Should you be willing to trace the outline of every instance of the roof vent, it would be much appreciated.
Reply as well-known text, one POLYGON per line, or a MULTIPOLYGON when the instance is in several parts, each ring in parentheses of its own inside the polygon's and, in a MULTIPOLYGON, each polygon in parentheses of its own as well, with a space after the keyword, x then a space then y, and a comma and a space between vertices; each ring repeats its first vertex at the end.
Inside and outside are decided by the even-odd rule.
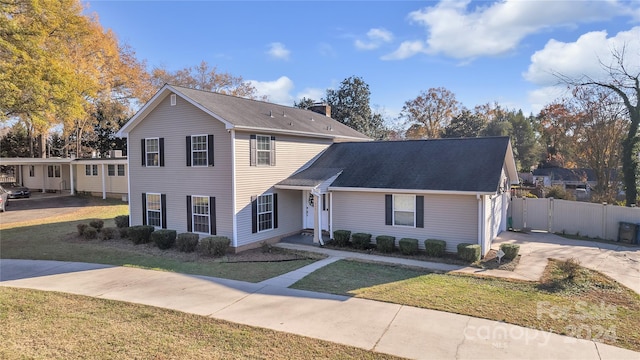
POLYGON ((282 113, 283 117, 286 117, 286 115, 284 111, 284 109, 282 113))
POLYGON ((290 126, 293 126, 293 124, 294 123, 290 122, 290 126))
POLYGON ((269 116, 273 118, 273 115, 271 109, 269 112, 269 116))
POLYGON ((313 117, 310 118, 311 121, 315 121, 313 117))
POLYGON ((171 94, 170 99, 170 104, 171 106, 175 106, 176 104, 176 94, 171 94))

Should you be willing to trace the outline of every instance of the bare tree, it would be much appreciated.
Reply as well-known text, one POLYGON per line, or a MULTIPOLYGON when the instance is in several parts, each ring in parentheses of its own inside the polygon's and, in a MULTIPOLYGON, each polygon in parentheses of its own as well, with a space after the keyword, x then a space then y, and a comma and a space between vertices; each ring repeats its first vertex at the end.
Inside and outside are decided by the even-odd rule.
POLYGON ((607 64, 600 60, 601 68, 606 71, 607 75, 606 79, 594 79, 586 74, 576 79, 563 74, 555 74, 559 79, 569 85, 580 87, 598 87, 606 89, 617 95, 625 107, 630 121, 627 133, 622 142, 622 169, 624 177, 624 186, 626 194, 626 205, 631 206, 636 204, 638 193, 637 185, 638 161, 637 151, 640 140, 638 133, 640 122, 640 67, 632 70, 626 66, 625 57, 630 56, 636 58, 628 64, 637 64, 640 60, 640 54, 633 54, 629 55, 625 53, 626 46, 620 50, 612 49, 612 62, 607 64))
POLYGON ((406 135, 409 138, 439 138, 444 130, 459 112, 460 104, 456 99, 454 94, 446 88, 441 87, 437 88, 430 88, 427 92, 423 91, 413 100, 406 101, 399 116, 404 119, 406 125, 410 125, 406 135))

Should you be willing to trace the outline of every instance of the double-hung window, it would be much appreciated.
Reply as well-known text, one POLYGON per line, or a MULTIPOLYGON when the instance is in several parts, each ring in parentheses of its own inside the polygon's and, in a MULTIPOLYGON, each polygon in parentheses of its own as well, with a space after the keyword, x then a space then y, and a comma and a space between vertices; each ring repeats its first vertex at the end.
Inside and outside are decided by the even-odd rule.
POLYGON ((257 165, 271 165, 271 136, 256 135, 257 145, 257 165))
POLYGON ((160 149, 159 138, 146 138, 145 141, 145 151, 146 167, 158 167, 159 165, 160 149))
POLYGON ((111 164, 109 164, 108 167, 108 176, 115 176, 115 165, 111 164))
POLYGON ((120 176, 125 176, 125 165, 123 164, 118 164, 117 167, 117 175, 120 176))
POLYGON ((416 205, 415 195, 395 194, 397 195, 393 195, 393 224, 396 226, 404 226, 415 227, 415 203, 416 205))
POLYGON ((257 213, 258 231, 270 230, 274 228, 273 219, 274 221, 274 215, 273 217, 274 209, 273 194, 265 194, 257 197, 257 213))
POLYGON ((192 166, 208 166, 208 135, 197 135, 195 136, 191 136, 191 146, 192 166))
POLYGON ((385 196, 385 225, 407 227, 424 228, 425 209, 424 208, 424 196, 420 195, 406 194, 389 194, 385 196))
POLYGON ((151 225, 157 227, 162 227, 162 211, 161 194, 147 193, 146 196, 146 224, 151 225))
POLYGON ((61 176, 61 170, 60 165, 48 165, 48 177, 50 178, 57 177, 55 178, 60 178, 61 176))
POLYGON ((192 220, 192 231, 198 233, 210 234, 210 206, 209 202, 210 198, 207 196, 192 196, 192 220))
POLYGON ((96 165, 85 165, 85 175, 88 176, 97 176, 98 174, 98 166, 96 165))

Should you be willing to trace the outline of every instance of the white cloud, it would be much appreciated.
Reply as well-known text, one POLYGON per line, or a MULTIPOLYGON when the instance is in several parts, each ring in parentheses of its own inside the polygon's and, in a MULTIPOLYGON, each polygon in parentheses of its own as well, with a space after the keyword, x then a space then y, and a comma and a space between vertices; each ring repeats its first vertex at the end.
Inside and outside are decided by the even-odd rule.
POLYGON ((505 0, 486 5, 482 3, 474 8, 470 8, 471 0, 442 0, 436 5, 409 13, 409 20, 425 27, 428 33, 425 50, 432 54, 441 54, 460 59, 499 55, 513 51, 526 36, 551 28, 565 26, 574 26, 579 23, 610 19, 617 15, 631 16, 632 12, 631 8, 616 1, 582 1, 577 4, 573 1, 535 1, 505 0))
POLYGON ((321 101, 322 98, 326 95, 326 91, 325 89, 313 88, 305 88, 303 91, 299 92, 296 96, 296 101, 297 101, 305 97, 316 101, 321 101))
POLYGON ((328 57, 332 57, 332 58, 337 56, 337 53, 331 44, 324 42, 320 43, 319 43, 317 47, 317 51, 323 56, 328 57))
POLYGON ((560 74, 572 78, 578 78, 584 75, 594 79, 607 77, 608 73, 604 70, 601 64, 615 64, 615 60, 612 55, 612 51, 621 51, 624 47, 625 55, 625 67, 630 74, 640 72, 640 62, 637 57, 640 53, 640 27, 635 27, 627 31, 622 31, 611 37, 607 37, 607 31, 588 32, 579 37, 576 42, 568 43, 553 40, 549 40, 543 49, 536 52, 531 56, 531 63, 527 71, 522 76, 527 80, 538 85, 551 85, 557 83, 558 79, 554 74, 560 74))
POLYGON ((269 49, 267 53, 271 58, 281 60, 289 60, 290 52, 285 46, 285 45, 279 42, 275 42, 270 44, 269 45, 269 49))
POLYGON ((367 40, 356 39, 354 43, 357 49, 364 50, 372 50, 376 49, 382 45, 382 44, 391 42, 393 39, 393 34, 389 31, 383 28, 372 28, 366 33, 367 40))
POLYGON ((282 76, 274 81, 266 81, 248 80, 249 83, 256 88, 258 96, 267 96, 269 102, 290 106, 293 104, 294 98, 290 93, 294 86, 293 81, 286 76, 282 76))
POLYGON ((426 52, 425 44, 421 41, 417 40, 418 41, 408 41, 402 42, 398 49, 391 53, 381 57, 382 60, 400 60, 408 58, 417 54, 426 52))

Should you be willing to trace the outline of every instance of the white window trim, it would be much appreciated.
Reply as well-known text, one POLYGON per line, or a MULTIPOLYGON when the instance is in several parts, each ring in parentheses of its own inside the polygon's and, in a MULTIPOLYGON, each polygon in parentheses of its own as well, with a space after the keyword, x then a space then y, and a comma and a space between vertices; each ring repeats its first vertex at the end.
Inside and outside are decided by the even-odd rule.
POLYGON ((256 134, 256 166, 271 166, 271 154, 272 150, 271 137, 270 135, 266 135, 256 134), (268 139, 269 146, 269 150, 261 150, 259 147, 260 141, 258 139, 262 137, 268 139), (259 156, 261 152, 265 152, 269 154, 269 160, 267 164, 260 164, 260 156, 259 156))
POLYGON ((86 164, 85 167, 85 176, 97 176, 99 175, 98 170, 98 166, 95 164, 86 164), (87 169, 89 170, 89 174, 87 174, 87 169))
POLYGON ((197 234, 206 235, 211 235, 211 201, 210 196, 200 195, 191 195, 191 222, 192 232, 197 234), (196 214, 194 210, 195 208, 195 203, 194 198, 207 198, 208 214, 206 215, 207 219, 207 225, 209 228, 209 232, 201 232, 195 231, 195 226, 194 219, 196 215, 201 216, 206 216, 201 214, 196 214))
POLYGON ((145 205, 146 210, 145 214, 146 220, 146 224, 150 225, 149 217, 149 213, 150 211, 157 212, 160 214, 160 224, 159 226, 153 225, 156 229, 161 229, 163 225, 162 222, 162 194, 160 193, 146 193, 145 199, 146 203, 146 207, 145 205), (156 195, 159 197, 160 203, 160 210, 150 210, 149 207, 149 195, 156 195))
MULTIPOLYGON (((199 134, 195 135, 191 135, 191 147, 190 151, 191 155, 191 166, 194 167, 208 167, 209 163, 208 154, 209 156, 208 145, 209 147, 208 141, 209 139, 208 134, 199 134), (206 160, 204 165, 195 165, 194 151, 195 153, 196 151, 193 149, 194 145, 194 137, 201 137, 202 135, 205 139, 205 144, 206 144, 204 152, 206 160)), ((204 151, 202 150, 197 150, 197 152, 202 152, 204 151)))
POLYGON ((160 167, 160 144, 159 137, 154 137, 152 138, 145 138, 145 155, 144 153, 145 159, 145 167, 160 167), (150 165, 149 162, 148 154, 154 154, 157 152, 149 152, 147 149, 147 142, 150 140, 157 140, 158 145, 158 149, 157 153, 158 157, 158 164, 156 165, 150 165))
POLYGON ((274 210, 273 193, 265 193, 265 194, 257 196, 256 202, 256 219, 257 223, 256 225, 257 233, 260 233, 274 230, 274 210), (260 212, 260 198, 265 197, 270 195, 271 199, 271 211, 269 212, 260 212), (271 221, 270 228, 260 230, 260 216, 261 214, 265 214, 267 213, 271 213, 271 221))
POLYGON ((392 197, 392 226, 396 227, 411 228, 416 228, 416 218, 417 214, 416 207, 416 195, 414 194, 393 194, 392 197), (408 225, 397 225, 395 221, 395 215, 396 211, 395 208, 396 196, 412 196, 413 198, 413 224, 412 226, 408 225))

